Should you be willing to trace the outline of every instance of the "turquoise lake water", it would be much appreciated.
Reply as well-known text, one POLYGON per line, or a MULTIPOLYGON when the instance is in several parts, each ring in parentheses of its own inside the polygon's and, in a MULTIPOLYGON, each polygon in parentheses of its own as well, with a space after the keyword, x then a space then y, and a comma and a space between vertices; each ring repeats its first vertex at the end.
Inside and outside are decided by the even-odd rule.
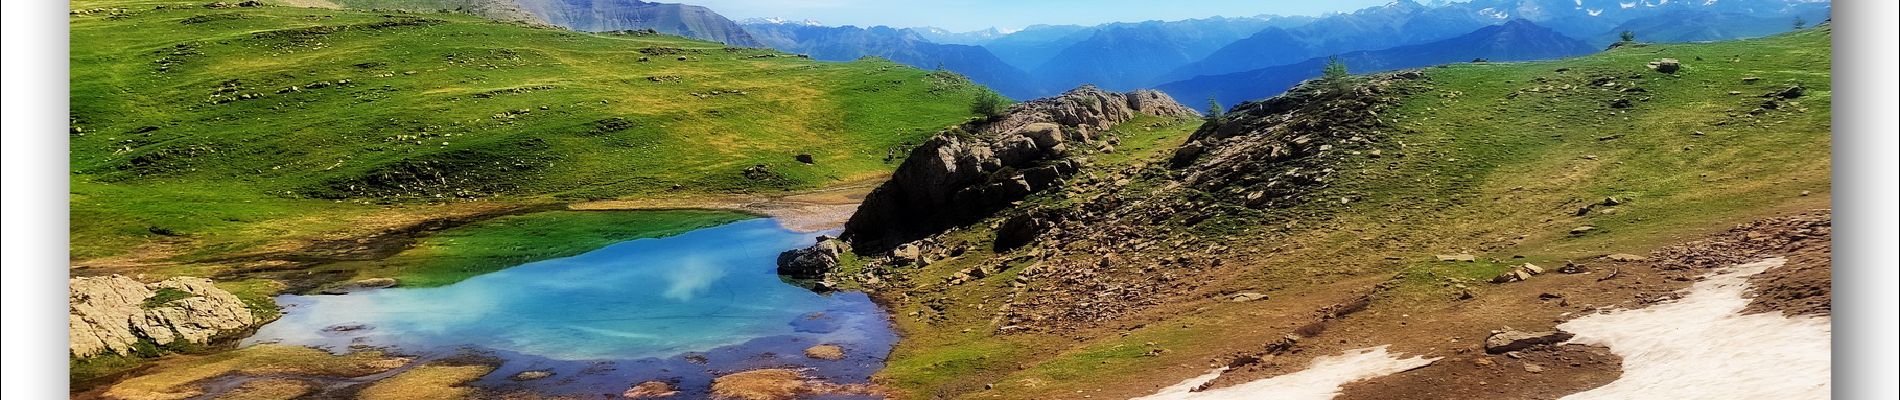
MULTIPOLYGON (((853 354, 839 379, 858 380, 875 370, 895 339, 885 314, 862 293, 819 294, 784 282, 775 273, 775 260, 779 252, 812 244, 815 234, 788 231, 772 219, 753 219, 662 238, 626 241, 577 256, 529 263, 437 288, 395 288, 332 296, 280 296, 284 317, 261 328, 247 343, 276 343, 315 346, 343 353, 354 346, 389 347, 411 355, 473 350, 510 360, 495 376, 532 368, 558 368, 565 362, 645 359, 640 363, 661 365, 645 377, 638 367, 603 377, 601 385, 624 389, 627 380, 657 378, 694 381, 701 377, 659 375, 680 374, 682 354, 700 354, 692 365, 705 365, 706 353, 747 365, 768 366, 783 364, 818 367, 819 361, 795 357, 803 346, 840 343, 853 354)), ((700 369, 742 368, 746 365, 717 365, 700 369)))

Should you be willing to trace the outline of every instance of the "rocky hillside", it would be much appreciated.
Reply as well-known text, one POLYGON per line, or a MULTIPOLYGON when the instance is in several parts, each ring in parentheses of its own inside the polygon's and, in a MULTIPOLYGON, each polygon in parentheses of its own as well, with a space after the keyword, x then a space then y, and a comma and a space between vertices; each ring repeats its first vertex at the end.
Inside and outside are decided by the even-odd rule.
POLYGON ((1199 115, 1157 91, 1113 93, 1088 85, 1057 96, 1016 104, 1001 116, 955 127, 915 147, 889 180, 873 191, 847 223, 843 237, 856 245, 856 251, 868 254, 881 252, 951 227, 971 223, 1032 194, 1059 184, 1080 169, 1076 157, 1113 148, 1100 140, 1111 127, 1142 117, 1184 118, 1199 115))
MULTIPOLYGON (((1721 233, 1738 224, 1805 213, 1828 204, 1830 30, 1824 27, 1758 40, 1703 44, 1629 46, 1570 60, 1520 63, 1473 63, 1307 82, 1280 96, 1242 104, 1213 121, 1134 119, 1104 127, 1115 151, 1039 158, 1036 166, 1073 164, 1077 171, 1007 204, 971 208, 983 188, 1021 186, 989 174, 946 180, 966 160, 983 160, 958 150, 915 152, 891 183, 867 201, 844 235, 855 256, 842 253, 845 242, 818 249, 839 262, 822 275, 837 286, 866 289, 892 309, 904 337, 880 378, 899 398, 1004 398, 1138 398, 1207 374, 1211 365, 1228 367, 1192 391, 1227 387, 1299 370, 1317 357, 1373 347, 1442 361, 1349 391, 1357 398, 1393 398, 1395 393, 1428 392, 1459 399, 1556 398, 1614 381, 1625 362, 1603 347, 1521 343, 1523 348, 1487 353, 1486 338, 1505 331, 1500 349, 1521 344, 1510 338, 1549 338, 1556 324, 1604 307, 1639 307, 1662 301, 1706 272, 1669 247, 1727 235, 1762 244, 1719 256, 1728 261, 1814 251, 1785 243, 1814 243, 1827 221, 1806 216, 1789 232, 1721 233)), ((1793 309, 1816 306, 1797 289, 1767 288, 1793 309)), ((1816 273, 1811 261, 1785 280, 1816 273)), ((963 137, 945 134, 932 140, 963 144, 963 137)))

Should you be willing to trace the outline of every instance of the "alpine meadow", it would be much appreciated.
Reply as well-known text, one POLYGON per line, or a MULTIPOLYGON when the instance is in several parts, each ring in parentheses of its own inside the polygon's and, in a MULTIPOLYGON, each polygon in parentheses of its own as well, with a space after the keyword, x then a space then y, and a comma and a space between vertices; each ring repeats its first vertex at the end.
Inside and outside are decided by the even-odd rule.
POLYGON ((966 30, 861 23, 912 20, 883 5, 814 2, 793 8, 733 0, 700 5, 621 0, 76 0, 70 3, 70 397, 76 399, 1426 399, 1829 398, 1832 385, 1833 22, 1828 1, 1410 0, 1317 13, 1277 2, 1229 6, 1195 19, 1137 21, 1115 16, 1169 5, 1116 3, 1049 14, 1052 5, 987 1, 908 5, 966 30))

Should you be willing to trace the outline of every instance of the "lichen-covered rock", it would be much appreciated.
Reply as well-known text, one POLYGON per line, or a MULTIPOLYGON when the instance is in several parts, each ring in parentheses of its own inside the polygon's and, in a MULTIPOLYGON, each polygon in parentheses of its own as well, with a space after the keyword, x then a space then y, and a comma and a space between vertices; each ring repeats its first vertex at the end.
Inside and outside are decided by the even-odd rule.
POLYGON ((1084 148, 1114 126, 1142 115, 1181 118, 1200 115, 1157 91, 1111 92, 1087 85, 1058 96, 1029 101, 1012 106, 1005 115, 989 120, 973 122, 939 134, 914 149, 889 180, 873 191, 847 223, 843 236, 859 254, 880 254, 951 227, 975 221, 1033 193, 1052 187, 1080 168, 1069 149, 1084 148))
POLYGON ((80 277, 70 279, 69 307, 69 350, 73 356, 82 358, 103 354, 133 354, 134 346, 143 341, 159 344, 167 344, 176 342, 205 343, 222 334, 251 327, 261 322, 236 295, 216 287, 207 278, 177 277, 147 285, 120 275, 103 277, 80 277))

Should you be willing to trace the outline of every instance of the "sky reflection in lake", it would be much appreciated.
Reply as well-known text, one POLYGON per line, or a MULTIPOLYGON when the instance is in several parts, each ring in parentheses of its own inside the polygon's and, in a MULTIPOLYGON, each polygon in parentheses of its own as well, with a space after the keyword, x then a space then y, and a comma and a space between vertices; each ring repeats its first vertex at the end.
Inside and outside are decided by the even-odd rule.
POLYGON ((283 296, 277 300, 287 308, 283 318, 262 328, 248 343, 271 342, 318 346, 340 351, 355 343, 415 351, 450 346, 473 346, 563 360, 626 359, 669 356, 741 343, 757 338, 780 335, 808 335, 815 342, 858 342, 877 335, 890 335, 881 313, 860 293, 822 296, 780 281, 773 268, 777 253, 811 243, 812 235, 787 231, 771 219, 754 219, 669 237, 622 242, 578 256, 530 263, 438 288, 399 288, 333 296, 283 296), (816 314, 836 323, 829 329, 794 328, 794 321, 808 320, 816 314))

